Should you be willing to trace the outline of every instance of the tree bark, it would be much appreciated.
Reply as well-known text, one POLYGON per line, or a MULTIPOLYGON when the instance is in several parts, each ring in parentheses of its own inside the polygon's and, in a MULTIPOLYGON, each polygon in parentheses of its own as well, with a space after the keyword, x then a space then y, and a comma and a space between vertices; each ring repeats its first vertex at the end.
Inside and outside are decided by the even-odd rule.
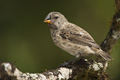
MULTIPOLYGON (((111 79, 109 75, 105 72, 107 67, 108 67, 108 62, 107 62, 100 58, 97 58, 97 60, 94 60, 82 58, 73 62, 69 61, 70 62, 66 62, 59 66, 58 68, 51 70, 46 71, 42 73, 24 73, 19 70, 12 64, 8 62, 0 63, 0 80, 109 80, 111 79)), ((101 47, 106 53, 110 54, 111 51, 114 45, 120 37, 120 0, 115 0, 116 11, 113 17, 110 29, 106 37, 102 43, 101 42, 101 47)))

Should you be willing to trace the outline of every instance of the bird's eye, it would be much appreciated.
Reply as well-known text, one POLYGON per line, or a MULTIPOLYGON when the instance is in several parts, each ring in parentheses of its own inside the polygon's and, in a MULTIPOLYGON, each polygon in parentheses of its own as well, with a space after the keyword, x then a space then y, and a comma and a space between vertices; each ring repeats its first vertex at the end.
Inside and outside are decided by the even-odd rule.
POLYGON ((56 16, 55 15, 55 19, 58 19, 60 17, 56 16))

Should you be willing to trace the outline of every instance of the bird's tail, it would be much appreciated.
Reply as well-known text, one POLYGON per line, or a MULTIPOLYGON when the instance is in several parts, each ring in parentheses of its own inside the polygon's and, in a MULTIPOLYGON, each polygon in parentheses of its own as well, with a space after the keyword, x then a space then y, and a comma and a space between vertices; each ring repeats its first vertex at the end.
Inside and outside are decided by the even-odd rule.
POLYGON ((112 57, 108 54, 101 50, 100 49, 97 53, 107 61, 112 60, 112 57))

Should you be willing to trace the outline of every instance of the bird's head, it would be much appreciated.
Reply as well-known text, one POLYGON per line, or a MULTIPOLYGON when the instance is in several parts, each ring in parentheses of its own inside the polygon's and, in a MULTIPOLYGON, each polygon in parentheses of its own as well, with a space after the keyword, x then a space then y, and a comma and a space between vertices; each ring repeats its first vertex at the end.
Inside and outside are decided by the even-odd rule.
POLYGON ((44 22, 50 24, 48 25, 52 27, 50 28, 56 28, 57 29, 63 27, 61 26, 65 26, 63 25, 66 24, 68 22, 66 18, 64 17, 65 16, 58 12, 50 12, 45 19, 44 22))

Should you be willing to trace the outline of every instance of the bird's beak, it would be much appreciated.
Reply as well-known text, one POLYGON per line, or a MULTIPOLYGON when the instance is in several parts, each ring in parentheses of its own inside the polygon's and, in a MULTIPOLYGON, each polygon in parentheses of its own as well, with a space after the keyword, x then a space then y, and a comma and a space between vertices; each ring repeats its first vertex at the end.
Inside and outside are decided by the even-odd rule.
POLYGON ((49 20, 44 20, 45 23, 51 24, 53 23, 49 20))

